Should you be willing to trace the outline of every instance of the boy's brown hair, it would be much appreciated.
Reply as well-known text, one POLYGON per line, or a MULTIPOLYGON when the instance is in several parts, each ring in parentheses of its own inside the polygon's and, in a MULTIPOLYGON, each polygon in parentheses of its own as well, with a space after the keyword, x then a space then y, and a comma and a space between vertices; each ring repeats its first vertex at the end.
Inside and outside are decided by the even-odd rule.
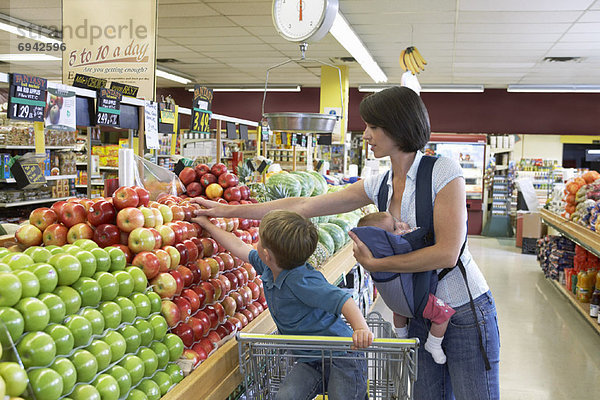
POLYGON ((275 210, 266 214, 262 219, 260 225, 260 238, 262 246, 271 251, 279 267, 285 269, 291 269, 303 265, 314 252, 318 242, 318 233, 317 229, 311 221, 294 212, 282 210, 275 210))
POLYGON ((371 213, 364 216, 359 220, 357 226, 357 227, 378 225, 383 223, 392 216, 386 212, 374 212, 376 213, 371 213))

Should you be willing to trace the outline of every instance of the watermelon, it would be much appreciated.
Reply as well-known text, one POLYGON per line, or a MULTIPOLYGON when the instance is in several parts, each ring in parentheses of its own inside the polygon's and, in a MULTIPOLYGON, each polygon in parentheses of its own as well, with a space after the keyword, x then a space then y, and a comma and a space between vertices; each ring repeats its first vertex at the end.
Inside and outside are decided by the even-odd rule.
POLYGON ((331 255, 323 244, 319 242, 314 252, 308 260, 308 263, 315 268, 320 268, 323 264, 331 255))
POLYGON ((353 228, 353 224, 349 221, 345 219, 341 218, 332 218, 329 222, 334 224, 338 226, 342 229, 345 234, 344 236, 345 238, 345 242, 346 242, 350 239, 347 233, 353 228))
POLYGON ((342 248, 346 242, 346 237, 348 235, 344 232, 342 228, 335 224, 331 223, 320 223, 319 226, 320 230, 323 230, 328 233, 331 237, 335 245, 335 250, 336 252, 342 248))
POLYGON ((311 176, 305 172, 301 171, 291 171, 292 176, 298 178, 302 186, 302 190, 301 195, 303 197, 310 197, 314 189, 314 182, 311 176))
POLYGON ((326 229, 322 229, 319 224, 318 234, 319 236, 319 243, 321 243, 326 249, 329 253, 331 255, 335 253, 335 243, 333 239, 326 229))
POLYGON ((266 184, 267 190, 271 187, 279 186, 287 191, 288 197, 297 197, 301 195, 302 191, 302 186, 297 178, 296 178, 290 174, 280 173, 272 176, 268 179, 266 184))
POLYGON ((320 216, 316 217, 312 217, 311 220, 313 223, 317 224, 327 222, 329 222, 330 216, 320 216))
POLYGON ((311 195, 311 196, 315 196, 323 194, 327 192, 327 183, 322 175, 314 171, 309 171, 306 173, 310 174, 313 179, 315 186, 314 184, 314 189, 311 195))

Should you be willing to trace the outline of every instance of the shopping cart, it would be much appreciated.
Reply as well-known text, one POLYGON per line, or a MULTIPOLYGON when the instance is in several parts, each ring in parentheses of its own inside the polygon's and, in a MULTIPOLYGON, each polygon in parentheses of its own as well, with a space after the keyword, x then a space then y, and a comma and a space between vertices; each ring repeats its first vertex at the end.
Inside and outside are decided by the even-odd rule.
MULTIPOLYGON (((296 361, 304 357, 315 358, 314 352, 319 351, 323 363, 329 359, 335 358, 366 359, 368 367, 368 399, 412 399, 414 384, 417 378, 417 352, 419 345, 419 339, 394 339, 395 334, 390 323, 383 320, 379 313, 371 312, 366 319, 376 338, 368 349, 351 350, 352 338, 332 337, 272 335, 241 333, 237 334, 239 352, 240 370, 244 380, 246 400, 264 400, 273 399, 281 383, 296 361), (301 351, 312 351, 311 355, 301 355, 301 351)), ((326 393, 326 388, 322 387, 322 393, 326 393)))

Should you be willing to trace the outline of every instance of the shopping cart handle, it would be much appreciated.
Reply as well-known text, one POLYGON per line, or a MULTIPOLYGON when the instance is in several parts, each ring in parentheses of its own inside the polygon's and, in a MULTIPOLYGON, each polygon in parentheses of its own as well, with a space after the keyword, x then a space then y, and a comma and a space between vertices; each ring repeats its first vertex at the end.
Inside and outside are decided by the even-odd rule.
MULTIPOLYGON (((345 343, 352 344, 353 342, 352 337, 325 336, 315 336, 267 334, 261 334, 238 332, 235 337, 239 340, 262 340, 274 343, 316 343, 320 344, 331 343, 345 343)), ((404 346, 408 345, 417 346, 419 345, 419 338, 407 339, 377 338, 373 340, 373 344, 398 345, 404 346)))

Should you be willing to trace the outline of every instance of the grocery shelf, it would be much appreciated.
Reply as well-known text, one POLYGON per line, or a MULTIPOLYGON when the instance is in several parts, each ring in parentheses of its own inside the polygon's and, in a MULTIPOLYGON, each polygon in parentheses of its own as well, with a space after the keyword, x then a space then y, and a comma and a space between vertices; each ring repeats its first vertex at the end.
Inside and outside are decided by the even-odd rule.
POLYGON ((99 169, 102 170, 118 171, 118 167, 102 166, 100 166, 99 169))
POLYGON ((76 166, 87 166, 87 163, 83 163, 79 162, 80 163, 76 163, 76 166))
POLYGON ((1 147, 0 145, 0 149, 14 149, 31 150, 35 150, 35 146, 21 145, 2 145, 1 147))
POLYGON ((0 208, 5 208, 23 206, 29 205, 40 204, 70 199, 69 198, 73 196, 68 196, 70 197, 53 198, 39 199, 19 202, 7 203, 0 203, 0 208))
MULTIPOLYGON (((243 380, 239 370, 238 347, 236 339, 232 339, 227 342, 182 381, 164 396, 161 400, 171 400, 193 398, 212 400, 221 400, 228 397, 243 380)), ((349 272, 356 262, 353 256, 352 243, 345 246, 325 263, 320 270, 328 281, 332 283, 338 281, 341 275, 349 272)), ((273 332, 276 328, 268 308, 242 330, 243 332, 268 334, 273 332)))
POLYGON ((513 151, 513 148, 490 148, 490 152, 491 154, 495 154, 511 152, 513 151))
MULTIPOLYGON (((56 175, 54 176, 45 176, 46 181, 58 180, 67 179, 75 179, 77 175, 56 175)), ((16 180, 13 178, 10 178, 6 179, 0 179, 0 183, 16 183, 16 180)))
POLYGON ((541 209, 540 214, 542 219, 545 224, 552 227, 571 240, 592 253, 600 257, 600 234, 592 231, 585 227, 568 220, 545 209, 541 209))
POLYGON ((555 280, 549 280, 557 290, 566 297, 573 306, 595 330, 600 335, 600 325, 597 321, 597 318, 592 318, 589 313, 590 305, 589 303, 583 303, 577 300, 576 296, 564 286, 555 280))
POLYGON ((171 155, 158 155, 155 157, 162 158, 171 158, 171 155))
POLYGON ((73 145, 74 146, 45 146, 45 149, 48 150, 75 150, 77 146, 73 145))

